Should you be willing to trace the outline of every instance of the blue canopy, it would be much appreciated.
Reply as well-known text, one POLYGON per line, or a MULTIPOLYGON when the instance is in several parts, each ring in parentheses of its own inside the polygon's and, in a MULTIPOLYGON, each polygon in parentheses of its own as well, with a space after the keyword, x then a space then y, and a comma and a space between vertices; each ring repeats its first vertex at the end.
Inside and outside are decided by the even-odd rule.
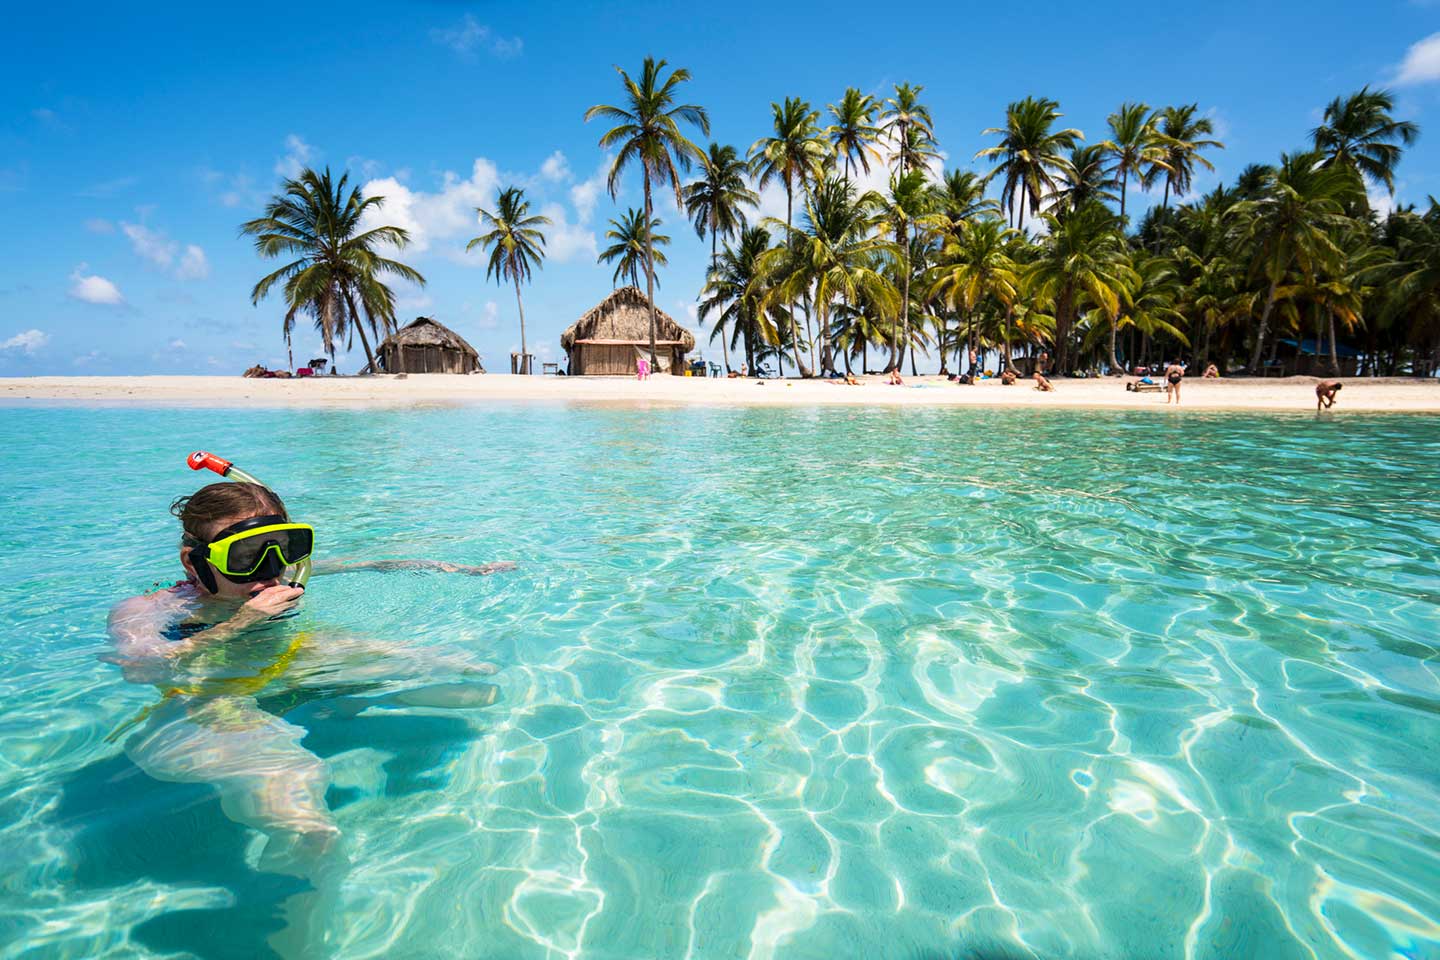
MULTIPOLYGON (((1303 339, 1298 345, 1295 340, 1282 338, 1279 342, 1292 347, 1298 347, 1298 352, 1303 355, 1321 355, 1322 351, 1318 349, 1316 339, 1303 339)), ((1337 357, 1354 358, 1360 356, 1359 351, 1346 345, 1336 343, 1336 353, 1337 357)), ((1328 348, 1322 353, 1328 356, 1328 348)))

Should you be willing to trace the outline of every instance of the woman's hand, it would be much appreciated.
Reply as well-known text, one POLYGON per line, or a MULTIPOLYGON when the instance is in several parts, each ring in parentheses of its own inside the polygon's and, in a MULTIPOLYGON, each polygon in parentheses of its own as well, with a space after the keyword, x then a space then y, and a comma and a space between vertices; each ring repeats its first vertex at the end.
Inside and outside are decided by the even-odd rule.
POLYGON ((261 590, 244 603, 237 617, 253 623, 262 621, 284 613, 292 609, 304 593, 304 588, 285 585, 276 585, 261 590))

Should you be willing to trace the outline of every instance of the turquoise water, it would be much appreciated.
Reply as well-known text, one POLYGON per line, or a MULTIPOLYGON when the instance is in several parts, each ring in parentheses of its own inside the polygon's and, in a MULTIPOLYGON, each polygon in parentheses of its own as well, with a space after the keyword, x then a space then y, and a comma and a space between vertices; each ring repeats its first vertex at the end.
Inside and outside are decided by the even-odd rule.
POLYGON ((258 703, 304 731, 303 748, 322 758, 347 860, 324 923, 335 956, 561 958, 1333 958, 1440 957, 1440 502, 1440 420, 1425 417, 1184 415, 1041 411, 651 409, 551 406, 288 412, 7 407, 0 411, 0 627, 0 953, 26 957, 269 957, 302 880, 258 869, 263 837, 225 817, 211 786, 156 780, 106 735, 158 696, 99 659, 112 603, 179 575, 169 500, 198 486, 182 458, 199 446, 223 453, 275 485, 298 517, 316 524, 322 556, 519 561, 515 572, 479 578, 421 571, 315 578, 299 615, 272 629, 342 650, 371 641, 413 654, 471 657, 495 664, 493 705, 454 709, 397 707, 342 679, 292 698, 293 677, 277 678, 258 703))

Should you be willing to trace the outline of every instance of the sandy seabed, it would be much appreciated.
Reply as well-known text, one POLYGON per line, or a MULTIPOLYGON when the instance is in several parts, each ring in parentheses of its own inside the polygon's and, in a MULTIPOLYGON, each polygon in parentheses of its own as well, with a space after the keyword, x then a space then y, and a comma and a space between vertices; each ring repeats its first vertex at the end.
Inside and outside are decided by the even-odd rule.
MULTIPOLYGON (((0 401, 59 401, 102 404, 129 403, 199 406, 282 406, 311 407, 529 402, 763 405, 989 406, 1174 410, 1163 392, 1138 394, 1126 390, 1122 379, 1057 380, 1054 393, 1039 393, 1027 380, 1007 387, 994 380, 961 386, 938 377, 907 378, 906 386, 889 386, 879 377, 866 378, 860 387, 832 381, 723 379, 658 376, 648 379, 489 375, 387 375, 367 377, 326 377, 288 380, 206 376, 81 377, 0 378, 0 401)), ((1314 411, 1316 378, 1293 377, 1281 379, 1234 378, 1217 380, 1188 379, 1182 384, 1181 409, 1224 410, 1314 411)), ((1440 380, 1348 378, 1339 396, 1335 412, 1440 412, 1440 380)))

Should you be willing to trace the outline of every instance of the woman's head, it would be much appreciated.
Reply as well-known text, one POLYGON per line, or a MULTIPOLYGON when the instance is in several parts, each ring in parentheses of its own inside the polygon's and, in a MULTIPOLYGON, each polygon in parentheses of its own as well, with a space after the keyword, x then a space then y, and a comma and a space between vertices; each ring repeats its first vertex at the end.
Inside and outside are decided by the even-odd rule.
MULTIPOLYGON (((282 500, 271 490, 255 484, 232 482, 221 482, 208 485, 191 495, 178 498, 171 504, 171 513, 181 520, 183 532, 180 554, 181 562, 191 579, 198 579, 190 558, 192 549, 211 542, 219 532, 237 523, 259 516, 278 516, 288 522, 288 514, 282 500)), ((237 584, 222 576, 215 576, 216 596, 245 597, 270 584, 266 582, 237 584)))

